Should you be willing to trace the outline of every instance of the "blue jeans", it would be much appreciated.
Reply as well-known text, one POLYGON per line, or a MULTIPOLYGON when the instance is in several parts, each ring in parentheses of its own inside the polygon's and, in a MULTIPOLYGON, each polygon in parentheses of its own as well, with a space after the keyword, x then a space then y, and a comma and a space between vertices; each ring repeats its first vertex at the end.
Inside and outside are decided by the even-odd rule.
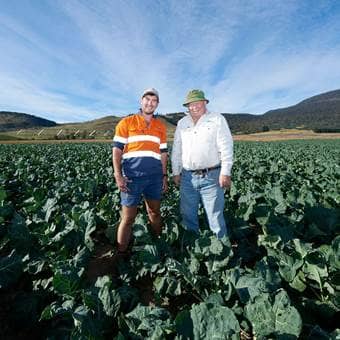
POLYGON ((219 179, 220 169, 214 169, 203 175, 199 175, 183 169, 181 176, 180 190, 181 200, 180 206, 183 225, 189 230, 199 232, 198 211, 200 201, 202 202, 206 213, 210 229, 216 234, 218 238, 222 238, 227 232, 225 219, 223 214, 224 206, 224 190, 219 185, 219 179))

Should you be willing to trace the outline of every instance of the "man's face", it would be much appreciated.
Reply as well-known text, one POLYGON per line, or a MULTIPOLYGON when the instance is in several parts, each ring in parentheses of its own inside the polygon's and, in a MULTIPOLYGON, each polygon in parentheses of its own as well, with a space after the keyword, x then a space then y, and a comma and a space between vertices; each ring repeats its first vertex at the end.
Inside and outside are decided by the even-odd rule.
POLYGON ((143 113, 146 114, 153 114, 156 109, 158 105, 158 99, 156 96, 149 94, 151 95, 146 94, 141 100, 141 108, 143 113))
POLYGON ((206 111, 206 101, 204 100, 199 101, 193 102, 187 105, 188 108, 191 115, 195 116, 199 116, 204 114, 206 111))

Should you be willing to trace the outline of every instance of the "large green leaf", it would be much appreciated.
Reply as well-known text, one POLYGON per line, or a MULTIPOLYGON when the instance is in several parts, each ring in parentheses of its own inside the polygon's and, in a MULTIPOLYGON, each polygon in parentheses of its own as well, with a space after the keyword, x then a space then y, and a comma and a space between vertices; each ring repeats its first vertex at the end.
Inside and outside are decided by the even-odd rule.
POLYGON ((190 315, 190 311, 186 310, 185 310, 178 313, 175 319, 175 321, 177 333, 186 339, 193 339, 194 336, 193 331, 193 323, 192 319, 190 315))
POLYGON ((85 226, 84 235, 84 242, 87 247, 91 250, 95 249, 94 248, 94 243, 91 236, 91 233, 96 230, 96 227, 95 216, 93 212, 94 211, 88 210, 81 214, 80 218, 81 224, 85 226))
POLYGON ((301 268, 304 262, 299 254, 295 252, 293 254, 289 255, 285 254, 286 253, 280 253, 279 266, 279 272, 283 279, 289 282, 293 281, 296 275, 297 275, 297 271, 301 268))
POLYGON ((284 290, 280 290, 275 296, 274 301, 269 294, 263 294, 256 297, 254 301, 250 301, 245 308, 245 315, 252 324, 254 336, 260 339, 265 339, 270 336, 283 337, 291 337, 298 338, 302 328, 302 320, 297 310, 292 306, 291 306, 289 298, 287 294, 284 290))
POLYGON ((322 252, 316 250, 308 254, 305 259, 305 263, 303 267, 303 271, 306 277, 312 280, 317 282, 321 290, 323 285, 323 281, 328 277, 328 274, 326 262, 327 262, 322 252))
POLYGON ((170 319, 170 315, 168 311, 162 308, 154 307, 149 307, 138 305, 134 310, 129 313, 125 315, 125 321, 129 328, 129 330, 133 335, 142 337, 146 337, 150 339, 161 339, 166 338, 167 335, 173 333, 174 328, 170 319))
POLYGON ((98 297, 101 302, 102 302, 105 313, 109 316, 117 316, 121 305, 121 299, 119 293, 112 288, 112 284, 111 280, 108 276, 104 276, 98 278, 95 284, 96 287, 100 288, 98 293, 98 297))
POLYGON ((45 221, 48 222, 49 222, 53 212, 55 212, 58 208, 58 200, 55 198, 48 198, 46 201, 46 202, 42 209, 45 213, 45 221))
MULTIPOLYGON (((175 259, 169 258, 166 262, 167 269, 169 273, 173 274, 182 279, 188 284, 194 296, 198 297, 202 301, 206 298, 207 294, 206 290, 204 290, 204 284, 203 286, 204 278, 201 276, 195 275, 191 272, 190 272, 189 268, 185 263, 181 263, 175 259)), ((209 279, 205 277, 206 281, 209 279)))
POLYGON ((235 287, 242 303, 246 303, 250 300, 254 300, 257 296, 265 292, 268 292, 269 290, 267 286, 265 281, 261 278, 257 277, 253 277, 248 274, 249 275, 242 275, 237 281, 235 287))
POLYGON ((53 302, 49 305, 45 307, 43 311, 41 313, 40 320, 48 320, 53 318, 64 314, 69 314, 71 317, 72 310, 74 306, 74 300, 66 300, 61 304, 57 302, 53 302))
POLYGON ((63 268, 57 269, 53 277, 53 282, 52 280, 54 290, 58 293, 70 297, 74 297, 74 296, 79 288, 80 284, 80 274, 78 270, 76 268, 72 267, 67 267, 63 268))
POLYGON ((81 305, 73 310, 72 316, 74 321, 75 328, 72 333, 71 338, 72 340, 81 339, 96 339, 100 340, 103 339, 100 328, 101 324, 100 325, 100 320, 94 320, 93 313, 85 306, 81 305))
POLYGON ((194 339, 239 339, 240 326, 236 317, 231 309, 225 306, 220 306, 215 304, 209 303, 201 303, 201 304, 193 306, 190 312, 191 317, 193 325, 193 333, 194 339))
POLYGON ((266 282, 266 286, 267 286, 270 292, 276 291, 281 285, 281 278, 278 272, 277 273, 277 268, 275 262, 273 258, 264 257, 264 258, 256 263, 254 270, 254 273, 256 277, 260 277, 266 282))

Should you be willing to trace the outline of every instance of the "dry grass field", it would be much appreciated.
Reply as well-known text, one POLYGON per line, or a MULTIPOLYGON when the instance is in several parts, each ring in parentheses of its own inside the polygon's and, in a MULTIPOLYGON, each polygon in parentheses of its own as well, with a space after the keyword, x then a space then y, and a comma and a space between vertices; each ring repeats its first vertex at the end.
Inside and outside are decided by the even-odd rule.
POLYGON ((316 133, 311 130, 286 129, 285 129, 277 130, 271 131, 252 134, 247 134, 233 135, 234 141, 264 141, 262 142, 269 141, 287 140, 306 139, 340 139, 340 133, 316 133))
MULTIPOLYGON (((316 133, 311 130, 285 129, 280 130, 276 130, 265 132, 250 134, 234 134, 233 137, 235 141, 246 141, 263 142, 287 140, 316 139, 340 139, 340 133, 316 133)), ((21 144, 44 143, 70 143, 101 142, 105 142, 109 143, 112 142, 112 138, 107 137, 103 136, 96 136, 90 139, 85 138, 69 139, 57 139, 29 138, 14 140, 0 140, 0 143, 5 144, 21 144)), ((173 141, 173 133, 172 128, 168 134, 168 141, 171 142, 173 141)))

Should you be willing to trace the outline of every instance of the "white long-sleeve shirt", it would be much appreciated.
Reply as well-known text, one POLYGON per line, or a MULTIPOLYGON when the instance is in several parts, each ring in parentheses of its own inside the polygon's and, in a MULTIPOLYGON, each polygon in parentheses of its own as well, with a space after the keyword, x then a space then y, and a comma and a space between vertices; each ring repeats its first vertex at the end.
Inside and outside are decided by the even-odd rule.
POLYGON ((173 175, 179 175, 183 168, 187 170, 192 170, 205 169, 211 167, 221 165, 221 174, 230 176, 233 162, 233 141, 229 127, 225 118, 220 114, 207 112, 194 124, 191 115, 189 114, 178 121, 177 127, 175 133, 171 159, 173 175))

